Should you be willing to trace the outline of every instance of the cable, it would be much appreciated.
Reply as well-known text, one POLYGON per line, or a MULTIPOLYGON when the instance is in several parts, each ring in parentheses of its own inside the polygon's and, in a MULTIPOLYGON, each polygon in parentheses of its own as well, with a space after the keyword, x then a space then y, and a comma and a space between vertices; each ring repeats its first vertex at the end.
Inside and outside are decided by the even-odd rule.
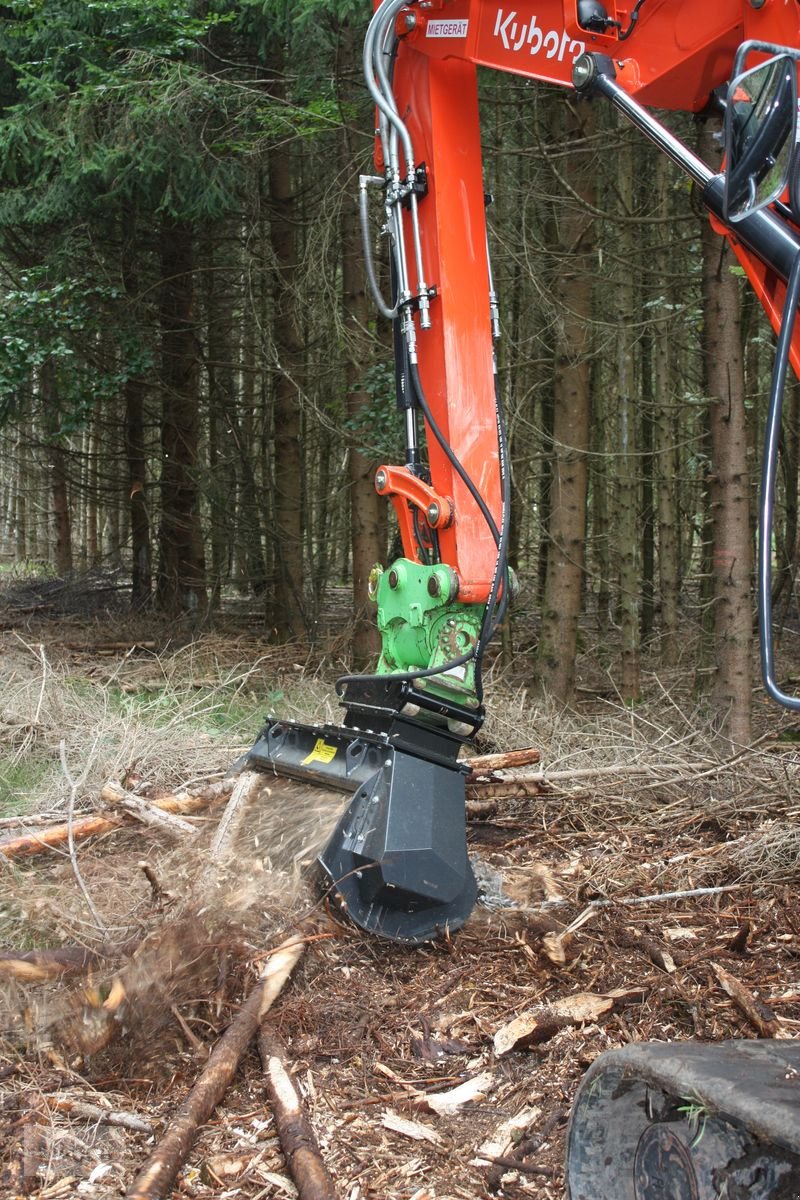
POLYGON ((625 41, 630 37, 634 30, 639 16, 639 11, 646 0, 638 0, 630 16, 630 20, 628 28, 624 32, 620 31, 618 35, 618 41, 625 41))
POLYGON ((418 404, 437 442, 449 461, 453 469, 467 488, 483 516, 492 534, 495 544, 499 544, 499 533, 493 517, 484 499, 447 441, 431 411, 423 391, 417 363, 409 362, 410 376, 418 404))
POLYGON ((789 277, 773 367, 764 443, 759 514, 758 561, 758 580, 759 588, 758 611, 761 669, 766 692, 774 701, 793 711, 800 711, 800 697, 793 697, 782 691, 774 678, 774 647, 772 631, 772 584, 771 539, 774 517, 774 507, 778 452, 784 391, 790 351, 800 297, 800 251, 793 260, 789 277))

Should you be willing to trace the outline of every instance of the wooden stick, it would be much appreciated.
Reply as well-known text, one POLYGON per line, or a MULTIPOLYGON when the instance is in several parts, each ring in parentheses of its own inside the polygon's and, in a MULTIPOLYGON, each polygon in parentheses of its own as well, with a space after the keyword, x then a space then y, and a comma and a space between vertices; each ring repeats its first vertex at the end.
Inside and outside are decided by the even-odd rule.
POLYGON ((109 784, 103 789, 104 797, 109 801, 139 822, 150 826, 169 837, 175 839, 182 839, 186 837, 194 837, 198 832, 197 828, 174 813, 169 812, 118 785, 109 784))
POLYGON ((265 1081, 279 1139, 290 1174, 297 1187, 300 1200, 336 1200, 335 1188, 322 1157, 312 1125, 305 1111, 300 1094, 286 1068, 287 1052, 277 1035, 262 1022, 258 1036, 258 1048, 265 1076, 265 1081))
POLYGON ((669 901, 722 894, 745 887, 745 883, 705 887, 640 896, 589 900, 588 907, 593 908, 610 907, 618 905, 626 906, 669 901))
POLYGON ((140 1170, 126 1194, 126 1200, 159 1200, 169 1192, 201 1126, 207 1121, 225 1093, 236 1072, 240 1060, 257 1031, 264 1016, 282 990, 303 953, 305 942, 302 933, 297 933, 280 944, 268 961, 257 984, 235 1018, 216 1044, 204 1069, 158 1143, 140 1170))
POLYGON ((85 1101, 59 1094, 43 1096, 44 1103, 50 1108, 60 1112, 67 1113, 78 1118, 126 1128, 151 1135, 153 1131, 152 1123, 137 1114, 121 1110, 107 1109, 85 1101))
POLYGON ((468 776, 466 783, 466 789, 468 797, 475 800, 506 799, 522 798, 540 795, 547 787, 535 778, 512 778, 488 781, 480 780, 471 782, 468 776))
MULTIPOLYGON (((69 827, 67 823, 46 828, 37 833, 30 833, 0 843, 0 861, 33 856, 51 849, 64 846, 69 841, 69 827)), ((150 806, 169 813, 194 813, 212 805, 230 794, 233 784, 215 783, 197 793, 171 794, 152 801, 150 806)), ((72 824, 72 836, 75 841, 113 831, 125 826, 126 822, 121 816, 93 814, 82 818, 75 819, 72 824)), ((112 804, 119 785, 109 783, 100 793, 100 800, 112 804)))
POLYGON ((528 748, 467 758, 466 762, 473 776, 490 772, 506 769, 512 769, 530 765, 540 761, 540 750, 532 748, 528 748))
POLYGON ((265 783, 265 775, 259 771, 249 770, 241 773, 235 783, 208 852, 208 859, 210 863, 222 861, 229 855, 238 829, 246 810, 247 804, 255 791, 265 783))
POLYGON ((722 988, 733 1001, 761 1037, 770 1039, 790 1037, 781 1020, 766 1003, 755 997, 740 981, 719 965, 712 962, 711 967, 722 988))

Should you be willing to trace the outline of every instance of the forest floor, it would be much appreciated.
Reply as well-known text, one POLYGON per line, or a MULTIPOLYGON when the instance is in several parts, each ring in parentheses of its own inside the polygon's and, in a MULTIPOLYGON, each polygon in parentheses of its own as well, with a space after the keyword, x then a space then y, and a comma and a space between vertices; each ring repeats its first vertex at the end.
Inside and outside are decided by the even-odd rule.
MULTIPOLYGON (((496 1196, 562 1197, 566 1122, 581 1077, 598 1053, 634 1040, 754 1038, 760 1033, 729 993, 731 978, 762 1005, 763 1029, 791 1038, 800 1030, 800 803, 796 789, 800 753, 789 721, 764 705, 760 740, 741 754, 720 754, 683 680, 687 672, 648 676, 644 703, 629 711, 596 685, 597 667, 587 664, 581 711, 562 715, 537 702, 510 672, 494 681, 487 749, 537 746, 546 775, 539 794, 500 802, 488 819, 469 822, 470 849, 485 893, 465 927, 447 940, 410 950, 365 936, 328 914, 311 881, 311 865, 343 803, 334 795, 270 778, 237 816, 223 855, 209 857, 224 802, 187 818, 194 831, 167 834, 135 823, 45 854, 0 864, 0 1189, 50 1200, 75 1194, 91 1199, 123 1195, 206 1063, 209 1049, 238 1012, 270 950, 313 919, 316 934, 266 1020, 279 1036, 340 1200, 442 1200, 496 1196), (46 980, 12 967, 22 953, 59 947, 89 948, 95 964, 46 980), (516 1046, 505 1030, 513 1018, 554 1015, 516 1046), (108 1000, 115 978, 124 982, 125 1000, 113 1012, 108 1000)), ((24 613, 0 596, 0 839, 98 810, 103 785, 114 779, 150 798, 217 779, 252 739, 267 708, 288 716, 335 720, 331 670, 299 652, 267 646, 241 624, 178 642, 174 628, 119 616, 24 613)), ((276 1134, 258 1054, 253 1046, 178 1173, 176 1196, 283 1197, 297 1194, 276 1134)))

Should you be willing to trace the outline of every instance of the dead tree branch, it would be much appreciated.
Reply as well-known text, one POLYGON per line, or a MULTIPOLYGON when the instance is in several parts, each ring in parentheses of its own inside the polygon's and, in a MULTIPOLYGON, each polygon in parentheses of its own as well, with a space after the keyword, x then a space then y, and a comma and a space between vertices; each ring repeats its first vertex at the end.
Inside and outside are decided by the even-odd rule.
POLYGON ((235 1018, 217 1043, 204 1069, 155 1148, 140 1170, 126 1194, 126 1200, 158 1200, 168 1194, 201 1126, 207 1121, 225 1093, 235 1074, 242 1056, 255 1035, 264 1016, 282 990, 303 953, 305 942, 303 933, 297 933, 281 944, 269 958, 258 982, 235 1018))
POLYGON ((304 1108, 301 1096, 286 1068, 287 1052, 277 1035, 262 1023, 258 1036, 258 1048, 265 1076, 265 1081, 278 1135, 290 1174, 297 1187, 300 1200, 336 1200, 335 1188, 321 1155, 314 1131, 304 1108))

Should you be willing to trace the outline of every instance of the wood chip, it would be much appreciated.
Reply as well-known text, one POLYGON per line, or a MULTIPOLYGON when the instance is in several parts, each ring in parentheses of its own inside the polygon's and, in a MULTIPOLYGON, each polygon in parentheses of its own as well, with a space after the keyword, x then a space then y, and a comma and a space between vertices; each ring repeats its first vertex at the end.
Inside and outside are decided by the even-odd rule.
POLYGON ((582 992, 556 1001, 549 1006, 551 1011, 563 1017, 571 1023, 595 1022, 599 1017, 613 1008, 614 1000, 609 997, 586 992, 582 992))
POLYGON ((613 1008, 615 997, 597 995, 590 993, 578 993, 518 1016, 495 1031, 493 1041, 495 1053, 500 1057, 513 1050, 522 1049, 547 1041, 565 1026, 596 1021, 599 1017, 613 1008))
POLYGON ((500 1123, 488 1138, 479 1147, 476 1155, 471 1161, 471 1165, 481 1166, 498 1158, 506 1156, 516 1143, 520 1135, 529 1129, 541 1114, 541 1108, 534 1106, 526 1106, 513 1116, 500 1123))
POLYGON ((755 996, 736 978, 716 963, 711 963, 711 967, 722 988, 734 1002, 759 1035, 764 1038, 788 1039, 793 1036, 786 1028, 782 1019, 776 1015, 766 1003, 755 996))
POLYGON ((427 1107, 440 1116, 451 1115, 455 1113, 466 1104, 483 1098, 491 1090, 494 1080, 492 1073, 488 1071, 484 1071, 471 1079, 453 1088, 443 1092, 426 1094, 425 1101, 427 1107))
POLYGON ((382 1122, 383 1126, 406 1137, 416 1140, 428 1142, 435 1145, 442 1145, 444 1140, 436 1130, 421 1122, 403 1117, 390 1108, 383 1112, 382 1122))

